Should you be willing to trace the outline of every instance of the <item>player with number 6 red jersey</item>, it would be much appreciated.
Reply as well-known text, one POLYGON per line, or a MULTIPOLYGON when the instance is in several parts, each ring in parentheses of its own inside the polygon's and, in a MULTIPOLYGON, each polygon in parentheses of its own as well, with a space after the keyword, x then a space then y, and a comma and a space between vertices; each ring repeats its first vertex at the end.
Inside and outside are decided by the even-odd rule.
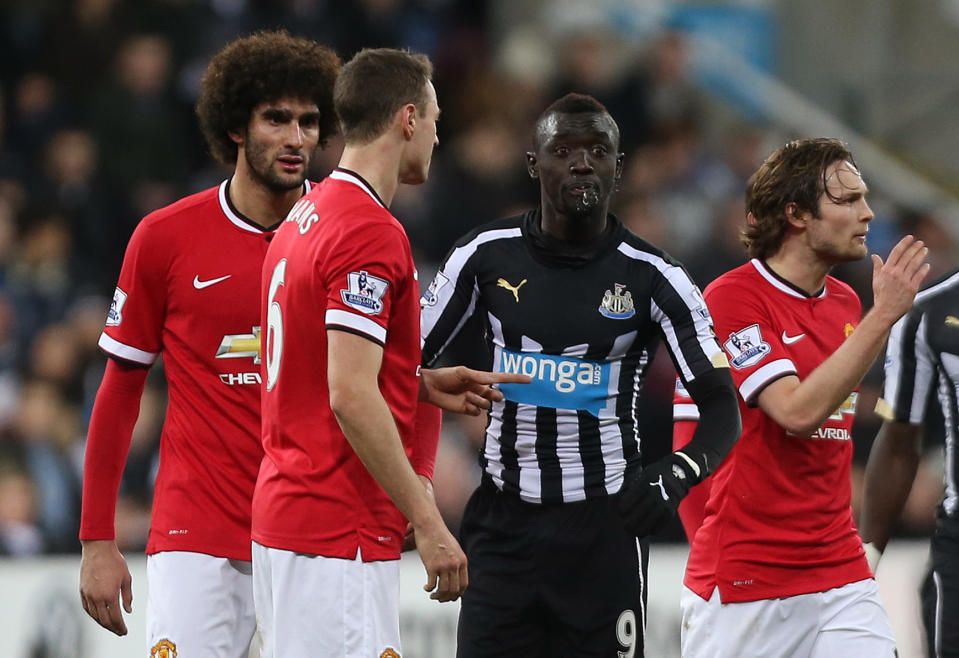
POLYGON ((419 362, 419 294, 411 250, 404 230, 365 180, 352 171, 337 169, 311 193, 299 201, 278 230, 263 266, 262 286, 264 341, 263 443, 265 452, 253 505, 253 540, 260 544, 303 553, 353 559, 360 548, 364 560, 391 560, 399 558, 406 520, 356 456, 342 432, 328 403, 327 356, 327 330, 334 329, 359 335, 383 347, 380 387, 393 415, 408 455, 412 455, 413 425, 419 389, 408 384, 416 379, 419 362))

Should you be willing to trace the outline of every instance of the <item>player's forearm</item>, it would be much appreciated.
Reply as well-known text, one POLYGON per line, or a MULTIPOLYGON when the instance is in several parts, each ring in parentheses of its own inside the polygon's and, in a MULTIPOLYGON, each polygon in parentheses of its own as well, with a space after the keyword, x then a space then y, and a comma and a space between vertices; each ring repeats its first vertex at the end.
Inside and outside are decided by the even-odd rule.
POLYGON ((414 526, 440 521, 438 511, 413 469, 403 447, 394 419, 377 386, 363 386, 359 381, 357 386, 337 390, 331 387, 330 396, 331 407, 346 438, 362 463, 399 509, 414 526))
POLYGON ((410 461, 415 473, 432 481, 434 471, 438 446, 442 425, 442 410, 434 405, 424 402, 419 402, 417 408, 414 425, 414 439, 410 461))
POLYGON ((80 540, 114 540, 114 521, 117 498, 123 470, 129 451, 133 429, 139 414, 139 403, 145 384, 148 371, 144 368, 122 365, 109 358, 92 412, 85 451, 80 534, 80 540))
POLYGON ((838 409, 861 381, 882 349, 891 326, 877 314, 870 312, 863 319, 860 324, 838 349, 804 379, 785 399, 780 410, 764 410, 789 432, 798 436, 805 436, 816 431, 828 417, 838 409))
POLYGON ((922 431, 920 426, 888 421, 883 423, 871 450, 866 470, 862 513, 860 521, 860 533, 864 542, 870 542, 880 551, 884 550, 893 526, 901 513, 914 481, 920 458, 922 439, 922 431))
POLYGON ((740 436, 742 428, 737 394, 728 368, 717 368, 687 383, 686 387, 691 397, 698 407, 700 418, 691 440, 682 448, 683 452, 692 458, 701 468, 700 481, 714 471, 731 450, 740 436))

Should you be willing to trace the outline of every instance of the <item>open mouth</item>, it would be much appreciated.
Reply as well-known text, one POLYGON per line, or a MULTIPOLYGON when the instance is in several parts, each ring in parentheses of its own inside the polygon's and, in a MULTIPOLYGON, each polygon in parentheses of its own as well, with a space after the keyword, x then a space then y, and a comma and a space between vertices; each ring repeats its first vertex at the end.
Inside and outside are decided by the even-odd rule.
POLYGON ((564 193, 570 197, 575 208, 581 211, 588 211, 598 206, 600 201, 600 190, 599 186, 591 181, 575 181, 564 186, 564 193))
POLYGON ((564 187, 566 192, 575 196, 583 196, 589 194, 595 194, 599 191, 597 185, 588 181, 582 181, 569 184, 564 187))

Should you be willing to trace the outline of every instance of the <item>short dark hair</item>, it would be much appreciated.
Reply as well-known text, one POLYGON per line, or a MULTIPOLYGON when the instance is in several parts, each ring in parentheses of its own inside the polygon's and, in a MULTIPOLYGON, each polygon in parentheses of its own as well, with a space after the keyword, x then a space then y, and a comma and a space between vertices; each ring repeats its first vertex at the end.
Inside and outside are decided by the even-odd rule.
POLYGON ((377 49, 363 49, 346 64, 337 80, 334 91, 334 103, 346 143, 367 143, 381 135, 397 110, 409 103, 414 104, 422 117, 427 100, 427 84, 432 78, 433 66, 426 55, 403 50, 381 48, 377 49))
POLYGON ((262 103, 275 101, 285 97, 312 101, 320 111, 320 145, 325 146, 329 137, 339 132, 333 105, 333 87, 342 63, 333 50, 317 42, 291 36, 287 31, 261 31, 250 36, 233 41, 212 58, 203 79, 196 109, 202 131, 212 154, 218 161, 228 164, 237 162, 238 145, 230 138, 229 132, 240 132, 248 126, 254 108, 262 103))
MULTIPOLYGON (((609 114, 607 108, 595 98, 589 95, 577 93, 569 93, 556 100, 543 111, 536 121, 533 135, 534 147, 538 148, 542 144, 543 138, 542 131, 547 118, 554 114, 609 114)), ((619 141, 619 128, 613 119, 616 140, 619 141)))
POLYGON ((608 113, 607 108, 603 104, 593 97, 589 95, 577 93, 569 93, 564 96, 556 100, 541 113, 540 119, 544 118, 550 114, 555 113, 571 114, 584 113, 608 113))
POLYGON ((842 141, 831 138, 806 138, 792 141, 772 153, 749 179, 746 190, 746 211, 753 216, 741 235, 750 258, 768 258, 777 252, 781 246, 789 224, 784 210, 788 204, 795 203, 799 212, 809 212, 815 217, 819 217, 819 200, 823 192, 833 199, 826 186, 826 171, 833 163, 847 161, 856 166, 852 154, 842 141))

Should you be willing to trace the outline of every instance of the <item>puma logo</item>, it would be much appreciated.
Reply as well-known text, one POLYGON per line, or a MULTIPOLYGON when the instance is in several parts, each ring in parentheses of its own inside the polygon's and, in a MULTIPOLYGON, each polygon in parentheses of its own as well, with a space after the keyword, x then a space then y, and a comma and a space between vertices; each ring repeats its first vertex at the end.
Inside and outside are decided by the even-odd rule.
POLYGON ((651 483, 651 485, 659 487, 664 501, 669 501, 669 497, 665 489, 664 483, 662 474, 660 475, 657 481, 651 483))
POLYGON ((497 282, 497 286, 504 288, 512 292, 516 302, 518 303, 519 299, 519 290, 527 281, 527 279, 523 279, 519 284, 515 286, 511 285, 508 281, 503 278, 499 278, 497 282))

